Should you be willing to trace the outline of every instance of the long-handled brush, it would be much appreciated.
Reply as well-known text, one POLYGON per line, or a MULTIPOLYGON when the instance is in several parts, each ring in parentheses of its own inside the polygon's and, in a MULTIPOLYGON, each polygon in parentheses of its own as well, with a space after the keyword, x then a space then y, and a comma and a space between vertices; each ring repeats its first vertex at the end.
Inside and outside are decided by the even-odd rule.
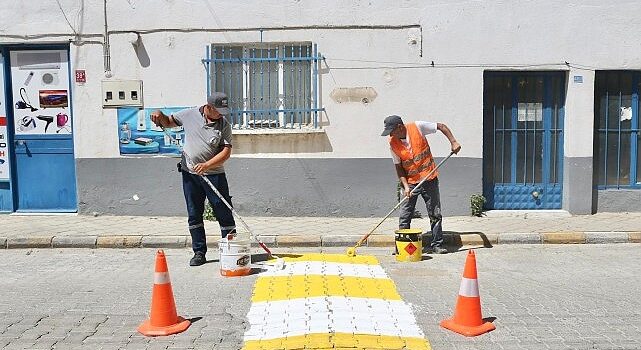
MULTIPOLYGON (((244 220, 235 210, 231 205, 205 175, 199 175, 207 184, 224 204, 228 207, 233 214, 241 223, 244 227, 249 233, 252 239, 256 241, 261 248, 268 254, 269 258, 273 258, 277 260, 274 264, 275 269, 284 269, 284 260, 273 254, 270 250, 258 237, 247 224, 244 220)), ((176 139, 162 126, 160 126, 163 131, 173 142, 177 143, 176 139)), ((194 164, 191 160, 187 154, 183 149, 182 153, 185 157, 186 162, 193 165, 194 164)))
POLYGON ((375 226, 357 242, 355 246, 347 249, 346 254, 351 257, 356 256, 356 249, 361 246, 376 229, 397 209, 400 207, 403 202, 413 195, 414 191, 420 188, 421 185, 444 163, 455 153, 451 152, 448 156, 441 160, 433 170, 418 183, 410 193, 409 196, 405 196, 402 200, 397 203, 395 207, 391 209, 389 213, 375 226))
MULTIPOLYGON (((230 204, 222 195, 209 179, 204 175, 200 175, 202 179, 203 179, 219 198, 231 211, 239 220, 250 235, 267 254, 270 258, 274 258, 277 260, 274 264, 274 269, 280 269, 284 268, 284 259, 280 258, 273 254, 267 246, 255 235, 251 229, 244 220, 234 209, 230 204)), ((187 162, 192 163, 188 157, 185 152, 185 155, 187 162)))

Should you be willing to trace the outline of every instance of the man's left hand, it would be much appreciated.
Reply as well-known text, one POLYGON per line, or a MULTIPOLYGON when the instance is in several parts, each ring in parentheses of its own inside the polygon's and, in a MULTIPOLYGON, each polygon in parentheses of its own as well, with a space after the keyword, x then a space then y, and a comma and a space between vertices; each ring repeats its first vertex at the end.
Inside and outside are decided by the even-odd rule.
POLYGON ((193 167, 193 171, 197 174, 200 175, 204 175, 205 171, 209 170, 208 169, 208 167, 206 163, 198 163, 193 167))
POLYGON ((451 151, 457 155, 461 148, 461 145, 456 141, 455 141, 451 143, 451 151))

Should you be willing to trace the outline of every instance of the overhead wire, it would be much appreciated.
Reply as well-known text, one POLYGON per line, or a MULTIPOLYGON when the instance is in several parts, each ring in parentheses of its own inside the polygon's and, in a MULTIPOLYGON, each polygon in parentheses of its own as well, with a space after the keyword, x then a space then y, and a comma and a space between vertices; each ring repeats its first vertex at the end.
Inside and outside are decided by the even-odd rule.
POLYGON ((432 61, 429 63, 388 61, 353 59, 342 58, 322 57, 325 62, 337 61, 342 62, 354 62, 359 63, 380 64, 378 65, 334 66, 327 64, 329 70, 375 70, 384 69, 388 70, 395 69, 427 69, 432 68, 437 69, 460 68, 534 68, 557 67, 565 67, 589 71, 608 70, 617 69, 610 67, 601 67, 569 62, 568 61, 547 63, 516 63, 512 64, 508 63, 436 63, 432 61))
POLYGON ((66 22, 76 37, 78 36, 78 32, 76 30, 70 22, 59 0, 55 0, 66 22))

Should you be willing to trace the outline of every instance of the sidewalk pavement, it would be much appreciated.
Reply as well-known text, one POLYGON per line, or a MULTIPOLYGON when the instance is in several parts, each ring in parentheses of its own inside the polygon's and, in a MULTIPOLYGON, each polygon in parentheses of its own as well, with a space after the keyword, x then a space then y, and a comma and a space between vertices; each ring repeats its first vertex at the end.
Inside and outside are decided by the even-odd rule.
MULTIPOLYGON (((133 248, 137 247, 160 248, 182 248, 192 246, 185 217, 177 217, 58 215, 12 215, 0 215, 0 248, 133 248)), ((460 216, 443 218, 443 224, 446 244, 451 247, 460 247, 466 245, 525 244, 606 243, 641 243, 641 213, 600 213, 593 215, 571 215, 564 211, 489 211, 485 217, 460 216)), ((383 218, 288 217, 243 217, 251 229, 269 247, 311 247, 352 246, 371 229, 383 218)), ((379 227, 364 245, 377 247, 394 245, 394 231, 398 226, 398 217, 390 217, 379 227)), ((208 221, 205 225, 208 233, 208 245, 216 246, 220 231, 217 223, 208 221)), ((412 227, 429 230, 429 220, 425 218, 413 219, 412 227)), ((244 228, 237 221, 237 226, 242 234, 244 228)))

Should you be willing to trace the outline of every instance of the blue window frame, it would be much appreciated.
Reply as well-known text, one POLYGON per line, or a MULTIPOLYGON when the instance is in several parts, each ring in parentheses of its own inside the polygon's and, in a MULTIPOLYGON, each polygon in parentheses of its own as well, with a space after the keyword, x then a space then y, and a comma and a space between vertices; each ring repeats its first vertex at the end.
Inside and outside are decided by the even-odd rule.
POLYGON ((641 158, 639 154, 639 145, 641 141, 641 134, 639 128, 639 91, 641 80, 641 71, 597 71, 595 78, 595 109, 594 166, 597 186, 601 189, 641 188, 641 158))
POLYGON ((318 87, 318 64, 321 57, 315 44, 307 43, 260 43, 258 44, 229 44, 221 45, 213 44, 207 48, 207 58, 203 60, 207 69, 207 91, 222 91, 228 95, 231 113, 230 120, 234 129, 251 129, 278 128, 282 129, 301 128, 318 128, 318 113, 324 109, 319 108, 318 87))

